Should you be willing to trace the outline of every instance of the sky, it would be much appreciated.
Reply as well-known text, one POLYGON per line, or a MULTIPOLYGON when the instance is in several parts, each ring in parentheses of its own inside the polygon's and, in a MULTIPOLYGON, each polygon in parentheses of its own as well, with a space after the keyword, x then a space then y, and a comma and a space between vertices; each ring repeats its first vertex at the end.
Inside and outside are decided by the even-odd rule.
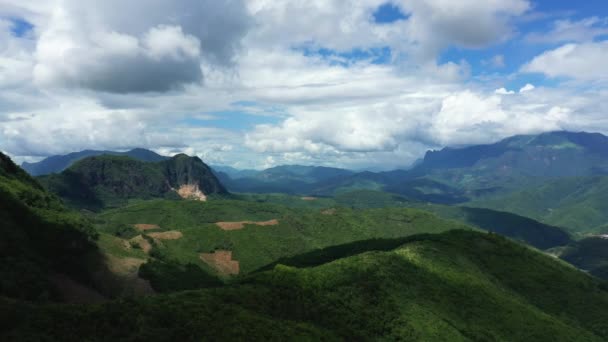
POLYGON ((358 169, 382 170, 407 167, 430 149, 495 142, 508 136, 562 130, 608 133, 608 3, 604 0, 571 1, 561 0, 307 0, 181 0, 0 0, 0 149, 19 162, 88 149, 125 150, 139 146, 167 155, 182 153, 200 156, 207 164, 259 169, 284 164, 320 165, 358 169))

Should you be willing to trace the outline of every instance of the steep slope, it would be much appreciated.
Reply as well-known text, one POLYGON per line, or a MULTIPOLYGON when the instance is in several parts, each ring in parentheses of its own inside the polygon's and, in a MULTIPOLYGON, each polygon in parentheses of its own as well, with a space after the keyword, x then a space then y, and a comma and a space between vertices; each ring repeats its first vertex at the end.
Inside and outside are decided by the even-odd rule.
POLYGON ((53 173, 58 173, 66 169, 76 162, 82 159, 93 156, 106 155, 127 156, 141 161, 152 162, 158 162, 169 158, 145 149, 137 148, 126 152, 87 150, 72 153, 64 155, 60 155, 48 157, 38 162, 32 163, 25 162, 20 166, 27 171, 30 175, 35 176, 45 175, 53 173))
POLYGON ((67 210, 56 197, 49 194, 32 178, 15 165, 7 156, 0 154, 0 296, 33 300, 46 300, 58 298, 58 294, 51 281, 51 277, 59 272, 85 282, 90 278, 84 258, 87 254, 95 249, 94 240, 97 236, 88 223, 78 215, 67 210))
POLYGON ((604 279, 608 279, 608 236, 598 236, 588 237, 571 244, 565 248, 559 249, 557 255, 564 260, 596 276, 604 279))
POLYGON ((52 192, 57 194, 72 206, 93 209, 123 205, 131 199, 147 199, 163 197, 174 198, 182 197, 203 200, 210 194, 225 194, 226 191, 209 168, 197 157, 191 157, 181 154, 169 159, 154 163, 144 162, 123 156, 105 155, 85 158, 79 161, 66 170, 59 174, 55 174, 39 177, 40 181, 52 192))
POLYGON ((530 217, 549 224, 567 228, 574 234, 583 235, 591 233, 608 233, 608 176, 592 176, 590 177, 582 177, 566 178, 550 181, 542 185, 529 188, 496 198, 473 202, 470 204, 474 206, 503 210, 530 217))
POLYGON ((8 321, 0 333, 4 340, 16 340, 45 338, 66 341, 78 340, 85 336, 90 340, 110 339, 115 340, 282 340, 291 339, 326 340, 533 341, 605 341, 608 337, 608 293, 600 282, 553 258, 528 249, 498 236, 464 231, 454 231, 437 235, 415 236, 393 250, 360 249, 357 255, 344 254, 340 250, 314 267, 302 268, 279 265, 272 270, 251 276, 232 286, 136 300, 119 301, 91 307, 37 306, 0 300, 0 312, 8 321))

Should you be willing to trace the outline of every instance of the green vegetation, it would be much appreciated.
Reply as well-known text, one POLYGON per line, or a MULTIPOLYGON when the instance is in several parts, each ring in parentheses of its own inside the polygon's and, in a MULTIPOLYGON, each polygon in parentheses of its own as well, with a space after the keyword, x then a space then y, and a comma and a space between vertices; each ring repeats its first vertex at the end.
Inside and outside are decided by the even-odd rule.
POLYGON ((580 268, 587 271, 595 276, 605 279, 608 279, 608 239, 605 237, 594 236, 596 237, 588 237, 574 243, 559 251, 559 257, 580 268))
POLYGON ((191 157, 181 154, 169 159, 158 162, 145 162, 125 156, 105 155, 89 157, 79 161, 61 173, 40 177, 39 179, 45 187, 65 200, 70 206, 97 210, 107 207, 118 207, 128 204, 129 200, 138 199, 166 198, 179 199, 176 189, 183 185, 194 185, 206 195, 217 194, 226 194, 226 191, 208 167, 197 157, 191 157))
POLYGON ((183 265, 193 264, 211 272, 215 271, 200 259, 200 253, 210 253, 216 250, 232 250, 234 259, 239 261, 241 273, 248 273, 281 258, 303 253, 316 249, 365 239, 402 237, 414 234, 440 232, 452 229, 466 228, 464 224, 442 220, 424 211, 405 208, 387 208, 360 210, 345 208, 319 209, 289 208, 274 204, 235 200, 216 200, 207 202, 155 200, 140 203, 122 208, 109 210, 97 215, 98 230, 103 233, 115 233, 115 227, 142 223, 159 225, 162 231, 180 231, 183 235, 180 239, 164 240, 153 248, 154 255, 161 256, 165 262, 175 262, 183 265), (266 221, 278 219, 277 225, 261 226, 246 223, 243 229, 235 230, 223 230, 214 223, 225 221, 266 221))
POLYGON ((64 273, 83 281, 88 281, 88 269, 82 258, 96 248, 93 242, 97 235, 86 221, 76 213, 67 210, 56 197, 46 192, 38 183, 19 168, 6 156, 0 153, 0 223, 0 295, 31 300, 42 300, 55 299, 57 295, 49 282, 49 276, 55 273, 64 273))
POLYGON ((442 234, 415 236, 394 250, 367 252, 334 260, 314 267, 301 268, 278 265, 272 270, 252 275, 230 286, 143 298, 115 301, 95 306, 31 305, 0 299, 0 322, 8 322, 0 327, 0 337, 4 340, 26 340, 44 339, 65 341, 80 340, 85 336, 90 340, 182 340, 186 341, 236 339, 259 340, 277 339, 338 340, 368 340, 499 341, 605 341, 608 337, 608 293, 600 282, 559 261, 496 235, 462 231, 453 231, 442 234))
POLYGON ((564 178, 548 182, 540 186, 530 188, 501 197, 472 203, 469 205, 507 211, 530 217, 549 224, 562 227, 581 237, 590 233, 597 233, 608 232, 605 228, 608 223, 608 176, 594 176, 587 177, 564 178))

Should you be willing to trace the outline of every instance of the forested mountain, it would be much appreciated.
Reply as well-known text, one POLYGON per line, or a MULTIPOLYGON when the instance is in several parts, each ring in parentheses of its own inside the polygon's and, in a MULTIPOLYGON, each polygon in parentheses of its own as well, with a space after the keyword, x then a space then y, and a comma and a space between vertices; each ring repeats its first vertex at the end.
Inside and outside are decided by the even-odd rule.
POLYGON ((160 155, 152 151, 140 148, 136 148, 126 152, 105 151, 93 150, 85 150, 64 155, 60 155, 48 157, 38 162, 32 163, 25 162, 20 166, 27 171, 30 175, 35 176, 44 175, 54 173, 58 173, 66 169, 77 161, 88 157, 102 155, 108 155, 127 156, 141 161, 152 162, 156 162, 164 160, 168 158, 160 155))
POLYGON ((44 176, 39 178, 43 185, 75 207, 85 207, 91 209, 120 205, 131 199, 170 198, 189 198, 205 200, 207 195, 228 193, 206 164, 197 157, 191 157, 181 154, 159 162, 145 162, 125 156, 105 155, 89 157, 79 161, 61 173, 44 176))

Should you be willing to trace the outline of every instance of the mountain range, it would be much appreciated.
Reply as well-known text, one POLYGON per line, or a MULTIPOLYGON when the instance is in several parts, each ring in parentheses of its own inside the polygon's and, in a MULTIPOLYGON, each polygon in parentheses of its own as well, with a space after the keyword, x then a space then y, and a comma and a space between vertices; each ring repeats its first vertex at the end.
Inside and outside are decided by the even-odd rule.
POLYGON ((50 158, 38 164, 27 164, 30 170, 52 170, 48 161, 61 160, 50 173, 33 177, 0 153, 0 234, 0 340, 92 340, 285 339, 289 338, 343 340, 403 339, 408 340, 530 340, 601 341, 608 339, 608 285, 608 256, 605 252, 608 220, 604 190, 608 176, 608 139, 599 134, 556 132, 530 136, 515 136, 493 144, 429 151, 413 169, 381 172, 357 172, 338 168, 286 165, 259 171, 207 166, 200 158, 180 154, 169 158, 141 149, 119 154, 91 151, 50 158))

